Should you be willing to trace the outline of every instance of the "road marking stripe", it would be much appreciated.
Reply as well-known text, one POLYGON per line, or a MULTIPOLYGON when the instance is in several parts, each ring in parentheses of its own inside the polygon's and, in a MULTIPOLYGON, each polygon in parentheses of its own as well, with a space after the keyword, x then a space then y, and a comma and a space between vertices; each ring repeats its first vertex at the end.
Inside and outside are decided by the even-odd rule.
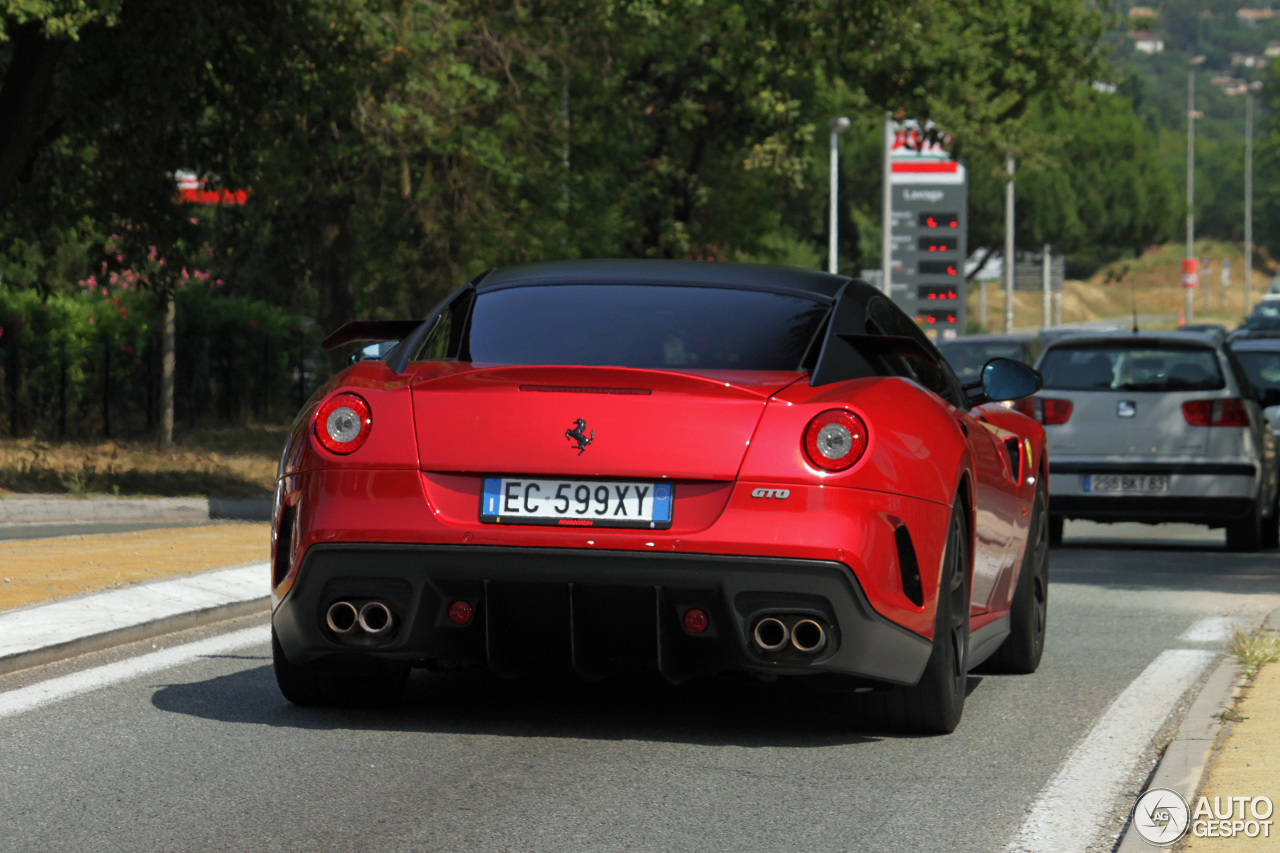
POLYGON ((1180 642, 1197 643, 1224 643, 1231 639, 1235 628, 1233 621, 1227 616, 1203 618, 1194 623, 1179 636, 1180 642))
POLYGON ((202 657, 224 653, 249 646, 271 642, 269 626, 258 626, 78 672, 0 694, 0 718, 11 716, 145 674, 188 663, 202 657))
POLYGON ((1165 650, 1115 700, 1042 791, 1030 811, 1017 835, 1007 848, 1008 853, 1041 853, 1045 851, 1084 850, 1103 830, 1110 808, 1123 791, 1124 783, 1139 757, 1144 753, 1181 696, 1220 654, 1203 650, 1165 650))

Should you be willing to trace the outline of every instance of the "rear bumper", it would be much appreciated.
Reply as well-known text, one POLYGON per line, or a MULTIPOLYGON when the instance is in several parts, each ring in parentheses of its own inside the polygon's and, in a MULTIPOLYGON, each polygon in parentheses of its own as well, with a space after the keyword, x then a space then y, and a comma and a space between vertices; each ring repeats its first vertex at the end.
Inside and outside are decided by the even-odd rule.
POLYGON ((1112 459, 1056 458, 1050 465, 1050 514, 1094 521, 1184 522, 1219 526, 1249 514, 1261 487, 1258 463, 1246 460, 1198 460, 1116 461, 1112 459), (1086 480, 1089 475, 1158 475, 1167 478, 1167 492, 1098 493, 1086 491, 1086 480))
POLYGON ((286 656, 297 663, 337 654, 357 654, 417 664, 481 664, 503 675, 546 669, 572 671, 589 677, 633 669, 654 669, 673 682, 722 671, 741 670, 781 674, 840 673, 889 683, 912 684, 918 681, 931 649, 930 641, 876 614, 853 574, 842 563, 817 560, 562 549, 349 543, 317 545, 309 548, 292 587, 273 612, 273 624, 286 656), (761 653, 750 641, 751 629, 760 616, 779 611, 816 620, 828 630, 828 644, 817 654, 761 653), (325 614, 335 601, 384 601, 393 612, 393 628, 381 637, 335 633, 326 625, 325 614), (710 615, 710 629, 696 636, 683 631, 681 617, 692 606, 710 615), (475 616, 466 627, 448 621, 449 604, 459 599, 471 604, 475 616))
POLYGON ((1090 496, 1084 495, 1051 495, 1049 505, 1051 515, 1102 522, 1132 521, 1152 523, 1175 522, 1205 524, 1216 527, 1246 517, 1254 511, 1254 499, 1245 497, 1198 497, 1135 495, 1090 496))

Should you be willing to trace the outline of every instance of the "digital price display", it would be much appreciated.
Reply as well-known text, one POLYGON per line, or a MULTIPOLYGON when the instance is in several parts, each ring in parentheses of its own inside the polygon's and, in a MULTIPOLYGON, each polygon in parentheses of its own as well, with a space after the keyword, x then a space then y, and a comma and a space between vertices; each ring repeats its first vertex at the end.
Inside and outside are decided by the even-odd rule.
POLYGON ((917 242, 918 250, 922 252, 934 253, 939 252, 953 252, 957 250, 958 245, 958 241, 956 237, 941 237, 926 236, 918 238, 917 242))
POLYGON ((922 275, 929 275, 958 276, 959 272, 957 265, 955 263, 944 261, 920 261, 918 264, 918 272, 922 275))
POLYGON ((917 298, 928 301, 949 301, 958 300, 959 297, 958 292, 954 287, 925 285, 917 287, 917 298))
POLYGON ((945 327, 955 327, 959 322, 957 311, 937 310, 925 310, 917 313, 916 319, 917 323, 927 328, 940 326, 945 327))
POLYGON ((959 229, 959 215, 954 212, 920 212, 917 218, 918 227, 924 228, 959 229))

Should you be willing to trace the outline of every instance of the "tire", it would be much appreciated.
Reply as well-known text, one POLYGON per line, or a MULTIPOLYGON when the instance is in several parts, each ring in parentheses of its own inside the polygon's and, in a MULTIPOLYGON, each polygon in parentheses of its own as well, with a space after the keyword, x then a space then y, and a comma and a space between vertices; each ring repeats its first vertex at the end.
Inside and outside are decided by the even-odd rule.
POLYGON ((1051 546, 1058 546, 1062 544, 1064 535, 1065 521, 1064 517, 1051 514, 1048 518, 1048 544, 1051 546))
POLYGON ((1046 632, 1049 579, 1049 534, 1050 520, 1046 512, 1047 497, 1043 485, 1037 488, 1024 556, 1010 611, 1010 634, 988 662, 991 671, 1029 675, 1037 670, 1042 656, 1046 632))
POLYGON ((854 695, 851 705, 853 724, 863 730, 887 730, 919 734, 945 734, 954 731, 961 718, 967 689, 969 630, 968 532, 962 506, 956 505, 953 509, 943 561, 936 612, 933 648, 918 684, 910 687, 895 687, 887 690, 854 695))
POLYGON ((278 686, 286 699, 296 705, 376 708, 392 706, 402 697, 408 680, 409 666, 378 661, 350 662, 324 659, 309 664, 295 664, 286 659, 273 627, 272 632, 272 647, 274 668, 278 686))
POLYGON ((1229 551, 1250 553, 1258 551, 1262 547, 1263 527, 1260 503, 1255 501, 1252 506, 1252 510, 1242 520, 1228 522, 1226 526, 1226 546, 1229 551))

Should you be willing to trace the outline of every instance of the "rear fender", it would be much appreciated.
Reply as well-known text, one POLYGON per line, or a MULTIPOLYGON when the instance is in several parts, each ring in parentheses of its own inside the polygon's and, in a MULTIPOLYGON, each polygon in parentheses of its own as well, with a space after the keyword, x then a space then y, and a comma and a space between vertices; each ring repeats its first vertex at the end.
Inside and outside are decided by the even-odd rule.
POLYGON ((752 439, 739 474, 739 480, 763 483, 809 483, 895 493, 951 506, 963 471, 972 468, 967 442, 948 404, 910 380, 898 378, 870 378, 814 387, 800 383, 790 386, 770 400, 752 439), (868 446, 861 460, 844 472, 824 472, 810 464, 803 449, 804 430, 815 416, 830 409, 845 409, 861 417, 868 429, 868 446))
POLYGON ((394 374, 382 361, 370 360, 356 363, 336 375, 322 386, 302 408, 294 422, 279 465, 278 478, 318 468, 393 469, 416 469, 418 465, 417 445, 409 385, 413 377, 394 374), (369 439, 359 448, 350 454, 335 454, 323 448, 315 437, 315 417, 318 407, 332 396, 346 392, 358 395, 369 405, 372 424, 369 439))

